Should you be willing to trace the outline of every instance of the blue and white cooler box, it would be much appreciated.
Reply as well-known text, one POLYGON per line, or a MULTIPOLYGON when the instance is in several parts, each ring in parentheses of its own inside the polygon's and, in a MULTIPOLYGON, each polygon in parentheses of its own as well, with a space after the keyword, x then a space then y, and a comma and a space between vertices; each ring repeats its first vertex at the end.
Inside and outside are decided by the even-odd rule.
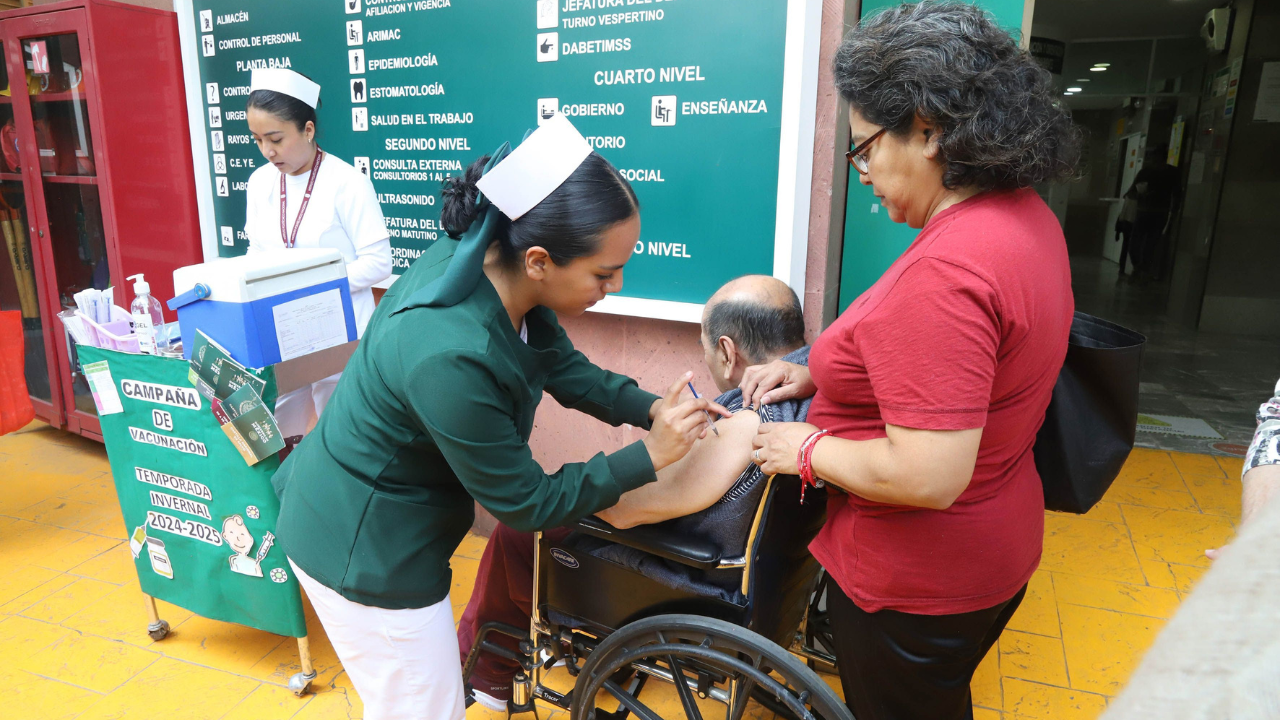
POLYGON ((338 250, 297 248, 256 253, 180 268, 174 271, 175 298, 171 306, 177 309, 185 356, 189 359, 197 328, 218 343, 237 361, 251 368, 262 368, 357 339, 357 333, 345 263, 338 250), (208 296, 197 300, 207 287, 208 296))

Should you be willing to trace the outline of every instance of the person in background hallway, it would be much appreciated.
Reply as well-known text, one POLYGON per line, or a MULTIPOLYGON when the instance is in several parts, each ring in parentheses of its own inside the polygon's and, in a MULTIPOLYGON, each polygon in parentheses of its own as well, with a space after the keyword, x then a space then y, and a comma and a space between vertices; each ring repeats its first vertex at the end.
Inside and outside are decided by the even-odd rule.
POLYGON ((849 105, 853 147, 848 156, 861 182, 872 187, 893 220, 923 230, 889 269, 814 341, 808 368, 781 362, 746 371, 742 392, 755 403, 815 394, 807 423, 761 424, 755 443, 765 473, 798 474, 825 481, 829 495, 826 525, 809 547, 831 578, 828 605, 845 699, 857 720, 968 720, 973 717, 969 681, 1018 606, 1041 557, 1045 503, 1032 449, 1065 356, 1074 307, 1066 243, 1058 220, 1032 187, 1074 177, 1081 137, 1048 74, 992 19, 973 4, 926 2, 900 4, 864 20, 845 37, 835 56, 834 81, 849 105))
POLYGON ((1148 151, 1145 158, 1143 167, 1134 178, 1130 193, 1137 203, 1136 213, 1133 222, 1131 247, 1133 252, 1136 278, 1159 280, 1163 275, 1163 268, 1167 252, 1167 236, 1175 208, 1180 178, 1178 169, 1167 164, 1167 145, 1162 144, 1148 151))

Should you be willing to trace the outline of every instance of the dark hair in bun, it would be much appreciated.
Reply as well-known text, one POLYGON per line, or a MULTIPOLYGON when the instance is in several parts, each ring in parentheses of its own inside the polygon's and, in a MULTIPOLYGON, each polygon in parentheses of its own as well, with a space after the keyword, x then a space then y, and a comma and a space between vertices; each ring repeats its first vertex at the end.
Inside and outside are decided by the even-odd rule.
POLYGON ((294 124, 299 131, 304 131, 307 123, 312 122, 318 128, 316 109, 298 99, 280 92, 269 90, 256 90, 251 93, 245 109, 258 109, 268 113, 278 118, 282 121, 294 124))
MULTIPOLYGON (((611 164, 593 151, 560 186, 541 202, 515 221, 505 220, 498 229, 497 236, 503 259, 508 264, 520 264, 526 250, 535 246, 544 248, 556 265, 564 265, 576 258, 592 255, 598 250, 600 233, 608 227, 631 218, 640 207, 632 187, 611 164)), ((476 219, 477 184, 490 157, 485 155, 472 163, 462 175, 445 179, 442 193, 441 225, 450 237, 459 238, 476 219)))

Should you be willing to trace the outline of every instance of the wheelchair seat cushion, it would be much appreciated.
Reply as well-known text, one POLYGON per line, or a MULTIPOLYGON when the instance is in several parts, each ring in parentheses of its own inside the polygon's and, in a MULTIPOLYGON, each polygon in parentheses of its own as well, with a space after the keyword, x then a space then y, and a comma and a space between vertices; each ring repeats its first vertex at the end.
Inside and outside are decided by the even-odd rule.
MULTIPOLYGON (((678 536, 710 539, 721 549, 721 558, 738 558, 746 554, 748 536, 765 488, 765 475, 755 463, 744 457, 746 465, 739 477, 719 501, 702 511, 652 525, 678 536)), ((728 601, 740 601, 741 570, 700 570, 652 555, 642 550, 590 537, 589 547, 581 548, 594 555, 626 566, 669 587, 689 590, 701 595, 718 596, 728 601)), ((803 422, 807 416, 811 399, 791 400, 763 406, 758 411, 762 422, 803 422)), ((742 392, 735 387, 715 400, 732 412, 742 411, 743 405, 742 392)), ((804 347, 783 357, 785 361, 807 365, 810 348, 804 347)))
POLYGON ((737 604, 743 604, 745 599, 740 590, 742 569, 726 569, 704 570, 683 564, 624 545, 581 533, 575 533, 565 542, 574 549, 623 566, 664 586, 685 592, 695 596, 715 598, 737 604))

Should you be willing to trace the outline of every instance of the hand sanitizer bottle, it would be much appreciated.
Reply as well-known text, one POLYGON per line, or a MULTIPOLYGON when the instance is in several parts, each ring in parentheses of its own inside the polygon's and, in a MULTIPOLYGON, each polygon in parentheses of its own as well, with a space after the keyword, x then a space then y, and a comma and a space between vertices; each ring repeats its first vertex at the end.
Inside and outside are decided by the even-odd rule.
POLYGON ((141 273, 127 278, 130 280, 137 279, 134 285, 135 299, 131 305, 130 312, 134 327, 134 332, 138 336, 140 353, 155 354, 168 348, 167 336, 157 337, 157 333, 164 325, 161 303, 150 295, 149 286, 141 273))

